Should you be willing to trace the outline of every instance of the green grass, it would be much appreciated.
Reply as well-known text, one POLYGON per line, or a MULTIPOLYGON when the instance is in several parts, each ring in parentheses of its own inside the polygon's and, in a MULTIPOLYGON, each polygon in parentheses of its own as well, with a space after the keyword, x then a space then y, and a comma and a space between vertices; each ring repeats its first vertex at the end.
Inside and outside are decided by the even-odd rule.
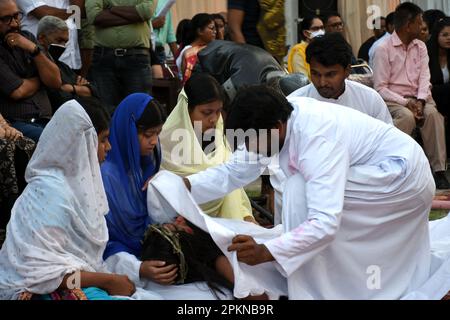
POLYGON ((440 219, 445 217, 449 214, 448 210, 432 210, 430 213, 430 221, 432 221, 440 219))

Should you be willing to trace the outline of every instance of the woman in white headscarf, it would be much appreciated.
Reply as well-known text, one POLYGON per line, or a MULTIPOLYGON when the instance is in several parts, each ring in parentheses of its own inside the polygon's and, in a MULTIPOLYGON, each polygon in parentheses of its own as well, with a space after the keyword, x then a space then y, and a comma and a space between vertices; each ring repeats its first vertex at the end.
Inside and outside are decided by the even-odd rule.
POLYGON ((28 299, 33 295, 50 295, 42 298, 59 299, 107 299, 111 296, 131 296, 135 291, 135 286, 126 276, 110 274, 104 266, 102 257, 108 238, 108 234, 104 215, 109 211, 98 162, 103 160, 110 148, 108 138, 108 119, 98 106, 85 106, 86 111, 77 101, 72 100, 63 105, 56 113, 45 129, 35 152, 26 171, 27 188, 15 204, 7 231, 7 237, 0 254, 0 299, 28 299))

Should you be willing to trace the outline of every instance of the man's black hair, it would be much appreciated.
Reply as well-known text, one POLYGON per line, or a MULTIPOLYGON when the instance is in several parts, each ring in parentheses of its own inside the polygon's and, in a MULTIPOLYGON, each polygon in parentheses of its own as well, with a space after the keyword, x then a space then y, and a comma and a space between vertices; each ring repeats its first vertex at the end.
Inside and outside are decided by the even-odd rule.
POLYGON ((351 47, 340 33, 330 33, 323 36, 316 37, 312 43, 308 45, 306 52, 306 59, 308 63, 311 63, 312 58, 313 58, 322 65, 328 67, 336 65, 340 65, 346 68, 351 65, 352 57, 352 49, 351 47))
POLYGON ((264 129, 269 130, 275 128, 278 121, 285 122, 288 120, 293 110, 293 108, 286 98, 282 94, 267 86, 262 85, 251 86, 241 89, 238 93, 231 106, 227 119, 226 125, 227 129, 237 130, 240 129, 246 131, 250 129, 259 130, 264 129))
POLYGON ((342 19, 342 16, 337 12, 331 11, 333 12, 329 12, 324 15, 324 19, 323 20, 324 24, 328 24, 329 19, 333 17, 338 17, 342 19))
POLYGON ((388 14, 386 18, 386 26, 393 25, 391 26, 395 26, 395 12, 392 12, 388 14))
POLYGON ((415 19, 421 14, 423 13, 423 11, 420 7, 413 3, 409 2, 406 2, 401 4, 396 8, 395 15, 395 28, 397 31, 411 22, 415 19))

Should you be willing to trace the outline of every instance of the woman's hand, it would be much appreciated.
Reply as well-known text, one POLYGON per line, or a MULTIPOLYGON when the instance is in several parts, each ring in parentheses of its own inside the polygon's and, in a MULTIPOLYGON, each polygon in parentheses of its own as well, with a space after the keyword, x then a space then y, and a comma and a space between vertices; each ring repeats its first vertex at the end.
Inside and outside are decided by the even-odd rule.
POLYGON ((136 289, 135 285, 127 276, 123 275, 111 274, 111 277, 109 281, 105 283, 105 284, 102 289, 103 289, 108 292, 111 296, 125 296, 129 297, 133 295, 135 293, 136 289))
POLYGON ((12 127, 8 125, 6 125, 2 126, 4 127, 0 126, 0 138, 12 141, 16 141, 19 139, 23 138, 23 134, 19 131, 12 127))
POLYGON ((172 265, 166 266, 166 262, 162 261, 145 261, 141 263, 140 272, 140 277, 150 280, 162 285, 169 285, 174 284, 178 274, 178 269, 176 265, 172 265))

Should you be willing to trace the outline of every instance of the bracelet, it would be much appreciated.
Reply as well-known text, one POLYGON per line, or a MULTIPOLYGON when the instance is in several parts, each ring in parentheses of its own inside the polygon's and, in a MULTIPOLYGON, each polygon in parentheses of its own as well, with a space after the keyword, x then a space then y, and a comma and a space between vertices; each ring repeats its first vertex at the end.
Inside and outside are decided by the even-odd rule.
POLYGON ((37 44, 35 48, 31 53, 30 55, 33 59, 34 58, 40 54, 41 52, 41 50, 39 46, 37 44))
POLYGON ((72 84, 73 92, 72 93, 73 95, 77 95, 76 88, 74 84, 72 84))

